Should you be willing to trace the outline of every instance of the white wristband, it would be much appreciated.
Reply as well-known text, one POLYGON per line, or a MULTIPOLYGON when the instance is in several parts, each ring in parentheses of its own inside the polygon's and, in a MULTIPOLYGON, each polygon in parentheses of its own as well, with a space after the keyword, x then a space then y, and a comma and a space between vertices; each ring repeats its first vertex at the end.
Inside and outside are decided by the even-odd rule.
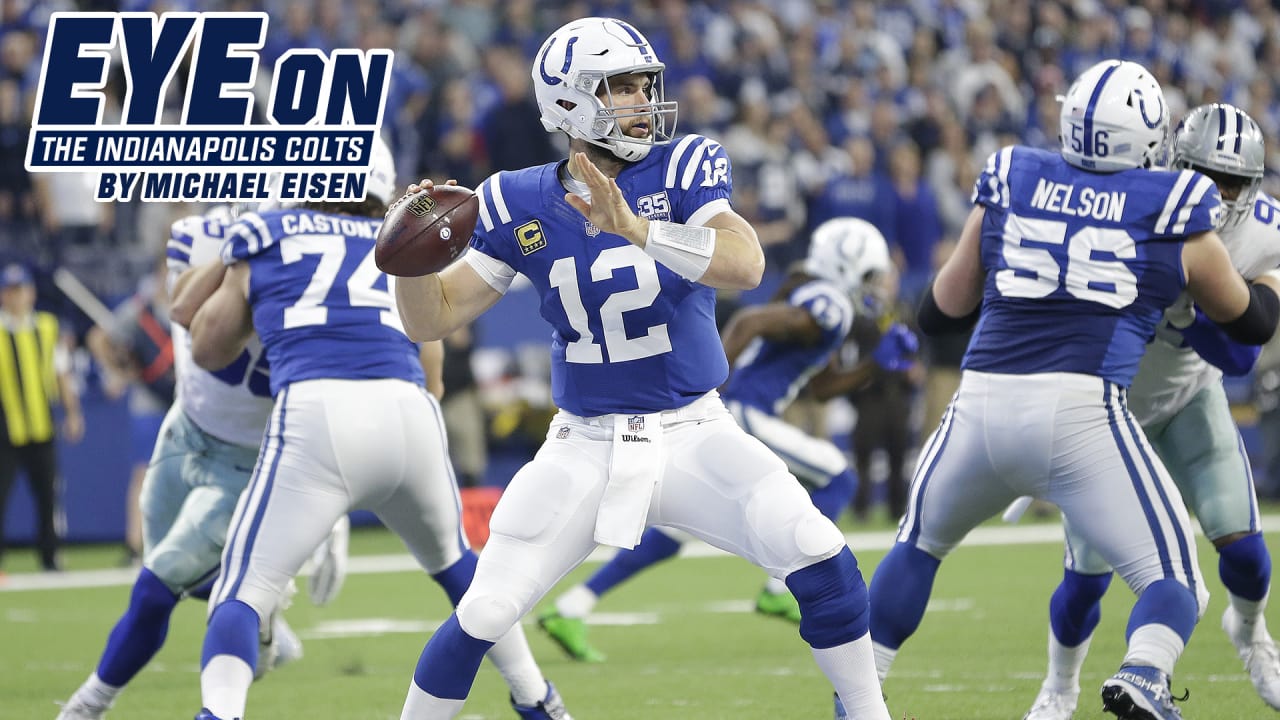
POLYGON ((644 252, 682 277, 696 282, 704 275, 711 262, 715 244, 715 228, 686 225, 662 221, 650 221, 644 252))

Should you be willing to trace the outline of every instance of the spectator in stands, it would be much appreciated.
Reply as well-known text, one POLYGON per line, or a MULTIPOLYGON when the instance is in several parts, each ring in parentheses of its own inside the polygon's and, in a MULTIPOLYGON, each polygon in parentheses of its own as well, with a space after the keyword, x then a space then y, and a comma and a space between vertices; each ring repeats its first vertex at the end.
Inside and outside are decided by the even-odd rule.
POLYGON ((559 156, 551 141, 552 136, 537 122, 529 122, 529 118, 537 118, 527 61, 510 48, 493 48, 485 54, 487 68, 498 88, 500 100, 488 110, 481 123, 484 141, 492 170, 511 170, 555 161, 559 156))
POLYGON ((889 170, 898 233, 891 243, 891 250, 901 272, 901 295, 910 306, 927 284, 933 271, 932 261, 934 249, 942 235, 942 226, 937 202, 930 184, 922 177, 919 151, 911 140, 904 140, 893 147, 890 153, 889 170))

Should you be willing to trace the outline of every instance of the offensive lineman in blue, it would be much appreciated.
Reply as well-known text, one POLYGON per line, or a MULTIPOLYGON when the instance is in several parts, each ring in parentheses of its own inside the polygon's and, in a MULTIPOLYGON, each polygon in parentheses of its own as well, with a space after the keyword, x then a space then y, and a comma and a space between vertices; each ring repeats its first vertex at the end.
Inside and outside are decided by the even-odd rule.
POLYGON ((1250 285, 1238 274, 1214 229, 1222 207, 1212 180, 1191 170, 1169 172, 1148 169, 1163 155, 1169 117, 1159 85, 1145 69, 1132 62, 1104 61, 1084 72, 1069 89, 1061 110, 1061 154, 1014 146, 996 152, 976 182, 972 212, 957 247, 921 303, 920 326, 928 334, 966 325, 982 310, 964 362, 961 386, 919 460, 909 505, 894 546, 878 568, 872 583, 872 630, 879 673, 886 675, 896 653, 921 622, 939 563, 967 532, 1023 494, 1057 503, 1076 533, 1121 575, 1138 597, 1128 622, 1128 648, 1119 671, 1102 684, 1104 709, 1122 718, 1149 720, 1177 718, 1168 679, 1207 601, 1187 513, 1174 484, 1128 408, 1127 389, 1164 310, 1185 290, 1236 341, 1258 344, 1273 335, 1280 312, 1279 279, 1266 274, 1250 285))
MULTIPOLYGON (((1221 624, 1238 653, 1259 696, 1274 709, 1280 709, 1280 656, 1264 620, 1271 580, 1271 558, 1262 537, 1252 472, 1221 381, 1222 374, 1245 375, 1252 367, 1262 348, 1233 343, 1184 296, 1167 310, 1141 362, 1129 392, 1130 407, 1218 554, 1218 573, 1228 597, 1221 624)), ((1276 224, 1276 201, 1259 190, 1265 170, 1265 150, 1262 130, 1244 111, 1225 103, 1192 108, 1177 129, 1170 150, 1170 167, 1194 169, 1213 179, 1223 198, 1224 209, 1217 230, 1241 275, 1250 279, 1280 266, 1280 229, 1276 224)), ((1064 577, 1050 600, 1049 666, 1042 687, 1024 720, 1070 720, 1077 704, 1080 672, 1100 616, 1100 604, 1112 578, 1111 568, 1067 525, 1064 577)))
POLYGON ((839 529, 819 512, 781 460, 737 425, 714 390, 727 377, 728 365, 714 322, 715 288, 751 288, 760 282, 764 258, 753 228, 728 204, 732 185, 729 160, 720 144, 699 135, 672 138, 677 107, 662 98, 662 64, 635 28, 611 18, 587 18, 567 23, 548 38, 535 58, 532 74, 543 126, 570 136, 570 160, 492 176, 479 187, 480 219, 467 254, 440 273, 397 281, 399 308, 411 338, 438 339, 495 305, 518 272, 529 278, 541 298, 541 314, 552 326, 552 387, 558 413, 538 454, 514 476, 490 520, 491 533, 472 584, 453 615, 430 640, 409 688, 402 718, 433 720, 455 717, 466 699, 483 652, 600 543, 631 549, 647 525, 670 525, 739 555, 784 579, 804 612, 799 632, 843 701, 860 719, 888 720, 871 656, 865 584, 839 529))
MULTIPOLYGON (((477 560, 461 529, 460 505, 439 405, 427 391, 419 348, 404 334, 388 277, 376 268, 373 251, 381 217, 394 190, 394 166, 389 149, 380 139, 374 142, 365 202, 315 203, 244 215, 230 229, 221 253, 227 268, 221 283, 191 321, 192 358, 206 370, 217 371, 233 361, 256 330, 271 366, 270 385, 275 402, 250 483, 241 496, 228 530, 219 576, 212 593, 201 663, 202 708, 196 720, 242 720, 256 663, 259 627, 274 611, 282 589, 329 533, 334 522, 354 508, 370 509, 403 540, 416 559, 455 603, 470 584, 477 560)), ((494 646, 490 656, 509 685, 515 713, 527 720, 569 720, 558 692, 543 677, 518 626, 494 646)))

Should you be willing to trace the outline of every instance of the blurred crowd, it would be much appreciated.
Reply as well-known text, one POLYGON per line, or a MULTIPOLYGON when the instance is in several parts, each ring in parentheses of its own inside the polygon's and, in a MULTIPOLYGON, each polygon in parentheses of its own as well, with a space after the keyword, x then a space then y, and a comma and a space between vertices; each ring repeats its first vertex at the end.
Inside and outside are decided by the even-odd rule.
MULTIPOLYGON (((570 18, 592 15, 622 16, 646 34, 664 63, 667 98, 680 101, 678 133, 701 133, 722 141, 733 161, 734 205, 756 227, 775 275, 804 254, 809 230, 833 216, 857 216, 876 224, 888 240, 899 269, 903 307, 916 298, 968 215, 973 180, 989 153, 1008 143, 1057 148, 1058 101, 1069 79, 1104 57, 1132 59, 1151 69, 1162 84, 1174 118, 1201 102, 1226 101, 1246 109, 1265 131, 1269 155, 1280 162, 1280 78, 1264 70, 1280 66, 1280 11, 1264 0, 635 0, 229 0, 143 1, 0 0, 0 261, 19 260, 35 267, 49 302, 83 333, 90 323, 46 283, 53 267, 67 267, 103 298, 125 298, 153 266, 172 218, 193 208, 153 203, 100 204, 87 200, 95 179, 83 173, 28 175, 23 164, 48 15, 56 10, 266 10, 272 19, 260 67, 265 72, 290 48, 392 48, 397 52, 383 124, 402 178, 452 178, 473 187, 491 172, 557 160, 565 150, 538 122, 529 72, 542 38, 570 18)), ((118 63, 108 79, 107 123, 117 122, 125 85, 118 63)), ((957 364, 962 347, 933 347, 925 359, 943 371, 957 364)), ((168 119, 176 122, 184 93, 185 72, 169 85, 168 119)), ((259 73, 260 109, 270 88, 269 72, 259 73)), ((1263 189, 1277 191, 1280 181, 1270 172, 1263 189)), ((926 384, 924 373, 910 378, 916 389, 926 384)), ((915 430, 932 422, 927 410, 915 430)))

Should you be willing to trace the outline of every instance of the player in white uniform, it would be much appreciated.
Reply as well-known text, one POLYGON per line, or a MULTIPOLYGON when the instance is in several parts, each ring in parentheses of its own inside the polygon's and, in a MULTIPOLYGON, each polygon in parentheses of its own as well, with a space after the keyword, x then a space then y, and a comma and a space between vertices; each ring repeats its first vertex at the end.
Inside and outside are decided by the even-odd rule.
MULTIPOLYGON (((804 387, 809 386, 815 398, 824 401, 866 384, 877 366, 899 371, 910 365, 919 343, 909 329, 899 323, 890 327, 878 346, 857 367, 840 368, 836 357, 848 334, 856 312, 868 307, 867 285, 891 270, 886 240, 872 224, 858 218, 835 218, 815 229, 806 260, 791 273, 770 302, 737 310, 722 332, 726 355, 734 370, 723 392, 724 402, 740 425, 786 461, 789 470, 805 485, 816 508, 835 522, 854 496, 858 482, 845 454, 828 439, 814 437, 779 417, 804 387)), ((676 555, 684 537, 657 527, 648 529, 635 549, 619 551, 585 581, 557 597, 553 608, 539 616, 539 626, 574 659, 590 662, 602 661, 605 656, 588 642, 585 620, 601 597, 645 569, 676 555)), ((770 577, 756 598, 756 611, 800 623, 800 608, 782 580, 770 577)))
POLYGON ((437 274, 398 280, 396 289, 406 327, 416 339, 440 339, 494 305, 520 272, 532 282, 552 331, 552 390, 559 411, 536 457, 516 473, 491 516, 490 535, 472 585, 453 616, 429 641, 409 689, 402 717, 423 720, 451 718, 461 709, 484 651, 600 543, 633 548, 648 525, 669 525, 739 555, 784 579, 803 609, 800 633, 846 704, 865 720, 889 719, 871 660, 864 582, 840 531, 816 509, 783 461, 738 426, 715 392, 729 370, 714 320, 715 288, 750 288, 759 283, 765 261, 754 231, 728 203, 733 181, 729 160, 720 144, 696 134, 673 139, 676 105, 662 98, 662 64, 644 37, 625 21, 588 17, 565 24, 544 42, 531 69, 544 128, 570 135, 570 160, 494 175, 480 186, 480 222, 462 259, 437 274))
MULTIPOLYGON (((1166 313, 1141 362, 1129 394, 1131 410, 1219 555, 1219 572, 1230 601, 1221 622, 1240 655, 1260 696, 1273 708, 1280 709, 1280 659, 1263 617, 1270 584, 1270 557, 1262 537, 1250 467, 1221 382, 1222 372, 1196 353, 1200 350, 1235 375, 1247 374, 1260 348, 1235 346, 1194 307, 1185 293, 1166 313)), ((1264 136, 1252 118, 1232 105, 1214 104, 1191 109, 1174 135, 1171 157, 1172 167, 1200 171, 1216 182, 1225 206, 1217 229, 1237 270, 1250 280, 1280 265, 1280 204, 1258 191, 1265 167, 1264 136)), ((1079 673, 1100 615, 1100 602, 1112 576, 1111 568, 1068 521, 1064 577, 1050 603, 1049 664, 1046 680, 1025 720, 1069 720, 1077 705, 1079 673)))
POLYGON ((879 671, 885 675, 901 645, 919 627, 940 561, 970 530, 1024 494, 1057 503, 1081 537, 1115 568, 1138 597, 1129 618, 1128 648, 1119 670, 1102 684, 1104 709, 1128 720, 1166 720, 1180 717, 1169 690, 1169 677, 1207 601, 1188 517, 1176 487, 1128 410, 1127 392, 1147 343, 1167 308, 1185 291, 1235 340, 1253 344, 1270 338, 1280 317, 1280 278, 1267 275, 1250 285, 1236 272, 1214 228, 1222 206, 1214 182, 1194 171, 1149 170, 1163 156, 1169 117, 1159 84, 1136 63, 1110 60, 1088 69, 1071 86, 1062 106, 1060 154, 1013 145, 994 153, 975 184, 975 207, 952 254, 922 301, 919 326, 930 334, 978 321, 965 358, 960 388, 922 454, 912 483, 912 496, 894 546, 878 567, 871 584, 872 632, 879 671))
MULTIPOLYGON (((231 227, 221 255, 228 266, 221 284, 195 315, 191 327, 193 357, 203 368, 227 368, 256 331, 269 358, 274 406, 252 479, 236 507, 213 594, 202 656, 200 720, 241 720, 258 655, 258 630, 277 607, 282 589, 326 536, 334 522, 354 508, 370 509, 405 542, 414 556, 455 603, 470 583, 476 559, 462 532, 458 491, 449 462, 439 404, 427 391, 419 349, 404 335, 387 276, 378 271, 372 255, 378 228, 394 186, 394 167, 389 148, 375 141, 364 202, 319 204, 246 214, 231 227)), ((528 720, 568 718, 557 693, 542 676, 518 626, 490 654, 510 687, 516 712, 528 720)))
MULTIPOLYGON (((102 717, 119 693, 163 645, 173 608, 182 597, 208 598, 208 586, 217 571, 229 521, 241 492, 247 486, 271 408, 269 375, 260 345, 254 338, 229 367, 213 374, 192 363, 189 336, 183 326, 216 285, 221 265, 206 265, 218 257, 231 216, 226 208, 216 208, 205 216, 184 217, 173 225, 167 249, 168 283, 171 298, 171 329, 177 384, 176 400, 166 414, 145 478, 140 498, 145 550, 142 570, 134 584, 128 608, 111 633, 96 670, 64 705, 58 720, 95 720, 102 717), (201 288, 212 277, 213 286, 201 288)), ((279 613, 263 631, 263 650, 270 656, 262 665, 262 671, 300 656, 302 647, 279 613)), ((336 581, 323 589, 313 585, 313 599, 327 601, 336 593, 346 558, 328 554, 325 576, 336 581)), ((345 538, 345 519, 334 532, 345 538)))

